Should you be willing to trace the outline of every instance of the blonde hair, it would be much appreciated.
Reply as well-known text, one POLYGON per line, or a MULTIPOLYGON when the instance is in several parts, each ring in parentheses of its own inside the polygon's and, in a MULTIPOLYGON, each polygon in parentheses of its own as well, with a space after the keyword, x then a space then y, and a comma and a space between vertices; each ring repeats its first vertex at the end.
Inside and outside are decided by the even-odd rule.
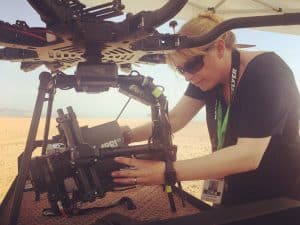
MULTIPOLYGON (((195 36, 199 36, 203 35, 211 30, 216 26, 223 21, 220 17, 215 14, 211 12, 205 12, 192 19, 183 25, 181 29, 179 30, 178 34, 186 35, 190 37, 195 36)), ((169 53, 167 57, 167 63, 174 67, 173 62, 174 59, 179 62, 184 62, 197 55, 205 53, 203 49, 208 48, 213 45, 214 41, 204 46, 186 49, 178 49, 169 53)), ((228 31, 223 34, 216 40, 223 39, 225 43, 226 48, 233 48, 236 40, 235 36, 232 31, 228 31)))

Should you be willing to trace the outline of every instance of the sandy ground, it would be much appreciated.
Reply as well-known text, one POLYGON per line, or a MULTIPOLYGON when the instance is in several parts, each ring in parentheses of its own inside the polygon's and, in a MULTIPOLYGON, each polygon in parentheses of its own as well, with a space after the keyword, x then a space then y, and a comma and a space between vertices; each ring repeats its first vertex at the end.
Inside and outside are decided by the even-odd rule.
MULTIPOLYGON (((31 120, 30 118, 0 118, 0 203, 17 173, 17 157, 24 149, 31 120)), ((192 122, 183 129, 175 134, 173 141, 178 147, 178 160, 192 158, 210 153, 210 145, 207 131, 206 124, 202 122, 192 122)), ((200 192, 202 185, 202 181, 183 182, 184 189, 191 193, 197 197, 200 197, 200 192)), ((80 126, 87 125, 91 126, 110 121, 103 119, 79 119, 80 126)), ((146 120, 123 120, 125 119, 119 121, 120 125, 128 124, 133 127, 144 123, 146 120)), ((50 132, 50 137, 57 134, 56 123, 54 119, 51 121, 50 132)), ((44 119, 42 119, 40 123, 39 130, 37 136, 37 140, 40 140, 43 136, 44 119)), ((35 154, 39 154, 38 150, 35 154)))

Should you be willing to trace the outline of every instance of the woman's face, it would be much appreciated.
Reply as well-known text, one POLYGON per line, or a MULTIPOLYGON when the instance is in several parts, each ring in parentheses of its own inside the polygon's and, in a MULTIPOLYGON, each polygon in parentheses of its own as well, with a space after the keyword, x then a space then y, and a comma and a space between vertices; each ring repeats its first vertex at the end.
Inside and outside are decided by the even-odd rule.
POLYGON ((194 57, 180 64, 179 62, 173 61, 175 65, 178 70, 185 78, 185 79, 201 89, 201 90, 206 91, 213 89, 214 87, 223 82, 223 77, 225 66, 223 57, 220 57, 220 53, 216 47, 212 47, 203 54, 194 57))

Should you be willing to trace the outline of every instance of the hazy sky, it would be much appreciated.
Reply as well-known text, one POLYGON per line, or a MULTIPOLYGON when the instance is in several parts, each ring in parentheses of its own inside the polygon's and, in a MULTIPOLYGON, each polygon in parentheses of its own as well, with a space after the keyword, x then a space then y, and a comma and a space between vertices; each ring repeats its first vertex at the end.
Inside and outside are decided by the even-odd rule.
MULTIPOLYGON (((20 111, 27 115, 31 115, 35 101, 36 93, 37 95, 38 79, 39 73, 46 69, 42 67, 30 73, 21 72, 19 63, 0 61, 0 68, 1 72, 0 77, 0 113, 8 112, 13 115, 13 110, 20 111)), ((127 97, 120 94, 117 90, 111 89, 111 91, 103 93, 97 94, 76 93, 72 90, 68 91, 57 90, 54 105, 54 114, 57 108, 64 108, 71 105, 78 116, 87 117, 108 117, 113 118, 117 116, 123 105, 126 101, 127 97)), ((300 67, 299 63, 300 41, 300 36, 259 31, 251 29, 240 29, 235 31, 239 43, 255 44, 257 48, 250 48, 269 51, 274 51, 284 59, 294 72, 298 87, 300 87, 300 67)), ((183 93, 187 84, 181 76, 172 71, 165 65, 146 66, 144 65, 139 67, 135 67, 141 74, 154 77, 155 83, 165 87, 165 94, 168 98, 171 109, 183 93)), ((0 13, 0 20, 14 24, 17 19, 22 20, 26 20, 29 26, 44 26, 39 17, 25 0, 7 0, 1 4, 0 13)), ((142 104, 134 101, 133 100, 124 113, 124 117, 131 117, 144 118, 149 116, 150 109, 142 104)), ((198 119, 204 118, 204 113, 199 114, 198 119)), ((167 26, 164 26, 160 31, 165 31, 167 26)), ((68 74, 74 71, 69 69, 68 74)), ((171 33, 171 30, 166 31, 171 33)))

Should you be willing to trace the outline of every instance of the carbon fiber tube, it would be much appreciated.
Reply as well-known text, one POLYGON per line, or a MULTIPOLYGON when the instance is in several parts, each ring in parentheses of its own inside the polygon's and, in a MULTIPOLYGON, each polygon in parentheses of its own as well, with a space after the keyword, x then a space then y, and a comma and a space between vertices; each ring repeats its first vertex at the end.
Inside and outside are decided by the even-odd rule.
POLYGON ((148 15, 150 19, 147 23, 151 26, 154 27, 156 27, 166 22, 174 17, 185 5, 188 1, 189 0, 170 0, 162 7, 154 11, 150 12, 152 14, 148 15))
POLYGON ((287 13, 280 15, 260 16, 250 17, 234 18, 223 22, 215 27, 215 28, 205 35, 198 37, 189 39, 191 40, 187 42, 183 48, 187 48, 195 47, 207 44, 214 40, 222 34, 227 31, 234 29, 241 28, 260 27, 269 26, 292 25, 296 25, 300 24, 300 13, 287 13))
POLYGON ((179 49, 197 47, 208 44, 217 38, 225 32, 234 29, 241 28, 260 27, 269 26, 292 25, 296 25, 300 24, 300 13, 284 13, 286 14, 278 15, 260 16, 235 18, 227 20, 221 23, 209 32, 207 34, 196 37, 191 37, 175 34, 177 35, 163 34, 157 34, 154 36, 150 36, 135 42, 136 43, 131 44, 131 50, 154 51, 168 50, 179 49))

